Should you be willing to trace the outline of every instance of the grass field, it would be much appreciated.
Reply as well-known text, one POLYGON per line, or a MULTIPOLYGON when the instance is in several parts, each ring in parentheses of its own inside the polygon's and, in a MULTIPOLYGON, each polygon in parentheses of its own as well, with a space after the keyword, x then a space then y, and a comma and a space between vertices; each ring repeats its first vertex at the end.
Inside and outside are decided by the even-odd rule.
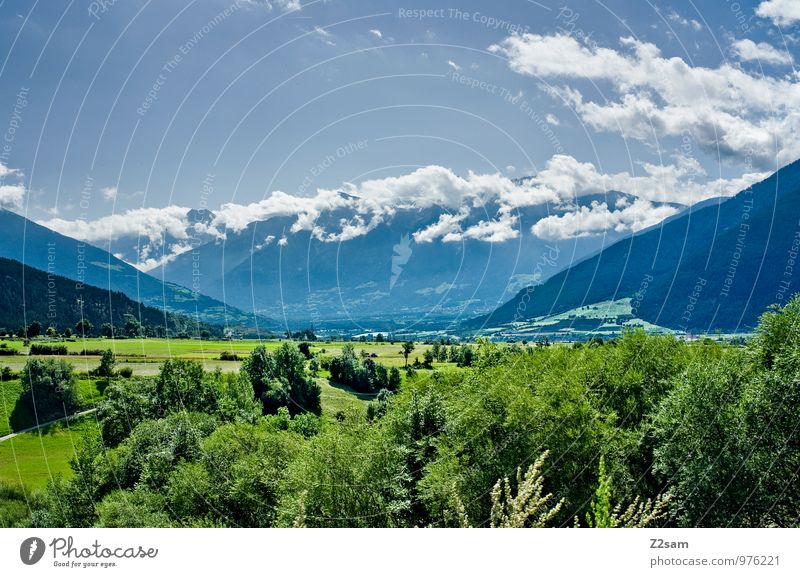
MULTIPOLYGON (((35 417, 28 407, 18 403, 22 390, 22 385, 18 378, 0 383, 0 437, 12 432, 31 427, 37 423, 35 417)), ((104 382, 92 379, 78 379, 77 381, 80 410, 84 410, 90 407, 103 398, 102 390, 104 382)))
MULTIPOLYGON (((137 376, 151 376, 158 373, 160 363, 169 358, 195 359, 202 362, 206 370, 220 369, 224 372, 238 371, 241 365, 240 361, 221 361, 218 356, 225 351, 245 358, 256 346, 262 344, 269 349, 276 349, 283 341, 273 340, 257 341, 259 340, 206 341, 187 339, 116 339, 90 338, 71 341, 51 341, 60 345, 65 345, 70 355, 55 357, 65 359, 73 365, 76 371, 86 373, 99 365, 99 355, 78 355, 83 351, 96 351, 110 349, 116 354, 119 363, 131 368, 137 376)), ((399 343, 363 343, 355 342, 356 351, 365 350, 369 355, 376 354, 377 361, 389 367, 393 366, 402 367, 405 363, 399 343)), ((3 341, 9 349, 19 351, 18 355, 0 356, 0 367, 7 366, 17 372, 26 364, 28 350, 20 339, 3 341)), ((334 356, 340 354, 345 341, 311 343, 311 352, 334 356)), ((416 357, 422 358, 429 345, 417 344, 415 350, 411 353, 410 362, 416 357)))
MULTIPOLYGON (((200 361, 206 370, 220 369, 226 372, 239 371, 242 361, 219 361, 221 352, 235 353, 244 359, 259 343, 270 349, 278 348, 282 341, 210 341, 163 339, 131 339, 117 340, 93 338, 59 343, 66 345, 70 353, 110 349, 116 353, 118 368, 131 367, 137 377, 157 375, 163 361, 170 358, 182 358, 200 361)), ((21 478, 28 489, 44 486, 51 477, 59 473, 67 475, 71 473, 68 464, 81 437, 87 434, 96 434, 97 429, 93 414, 68 423, 58 423, 36 432, 25 433, 0 443, 0 481, 18 484, 21 478)), ((17 406, 22 388, 19 378, 0 383, 0 436, 35 425, 35 418, 25 407, 17 406)), ((374 396, 357 393, 348 387, 329 382, 324 370, 318 380, 322 389, 323 414, 330 419, 341 412, 348 414, 366 410, 366 404, 374 396)), ((99 356, 71 354, 67 356, 45 357, 38 358, 60 358, 68 361, 79 375, 78 388, 81 410, 89 408, 102 398, 103 381, 85 377, 87 373, 99 365, 99 356)), ((405 363, 399 343, 356 343, 355 350, 360 354, 362 350, 387 367, 402 367, 405 363)), ((0 367, 7 366, 18 372, 29 358, 22 340, 5 340, 7 348, 16 349, 20 354, 0 357, 0 367)), ((345 341, 311 343, 311 352, 325 356, 339 356, 345 341)), ((409 359, 412 364, 416 356, 422 358, 429 346, 417 343, 409 359)), ((438 369, 449 365, 436 363, 438 369)))
POLYGON ((89 415, 67 422, 58 423, 34 432, 20 434, 0 444, 0 481, 15 486, 23 485, 27 489, 35 489, 44 487, 50 479, 60 474, 67 476, 71 474, 69 461, 75 453, 76 448, 80 446, 81 439, 87 435, 98 434, 97 426, 94 415, 89 415))

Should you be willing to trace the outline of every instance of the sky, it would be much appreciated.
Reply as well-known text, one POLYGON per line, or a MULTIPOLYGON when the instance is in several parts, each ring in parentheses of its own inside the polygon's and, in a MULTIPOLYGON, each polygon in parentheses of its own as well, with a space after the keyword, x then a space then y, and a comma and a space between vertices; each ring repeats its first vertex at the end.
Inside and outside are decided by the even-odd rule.
POLYGON ((795 0, 674 2, 590 1, 424 2, 312 0, 162 0, 30 1, 0 0, 0 205, 65 233, 94 243, 132 235, 185 237, 189 208, 208 208, 216 215, 208 231, 220 236, 272 215, 297 215, 297 229, 309 228, 322 210, 345 207, 360 215, 346 230, 320 231, 320 237, 337 242, 363 233, 398 207, 440 204, 453 211, 442 222, 416 236, 417 242, 444 242, 465 238, 499 243, 514 237, 513 209, 544 203, 566 206, 580 196, 618 189, 639 199, 623 206, 596 203, 535 222, 530 232, 547 239, 598 234, 610 228, 636 231, 672 214, 662 203, 688 205, 717 196, 730 196, 800 156, 800 89, 795 63, 800 45, 800 3, 795 0), (461 229, 460 206, 495 201, 499 210, 470 229, 461 229))

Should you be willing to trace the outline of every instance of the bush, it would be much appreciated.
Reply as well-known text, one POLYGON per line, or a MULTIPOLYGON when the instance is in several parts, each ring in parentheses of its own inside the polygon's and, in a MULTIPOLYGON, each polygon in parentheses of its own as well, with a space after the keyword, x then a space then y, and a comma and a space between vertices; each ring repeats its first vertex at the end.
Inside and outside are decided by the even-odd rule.
POLYGON ((241 357, 235 353, 226 351, 222 351, 219 356, 219 360, 224 361, 237 361, 241 360, 241 357))
POLYGON ((119 368, 118 374, 122 377, 128 379, 132 377, 133 373, 133 369, 130 367, 124 367, 120 369, 119 368))
POLYGON ((30 350, 30 355, 39 355, 41 356, 48 355, 55 356, 53 355, 64 356, 68 355, 68 351, 66 345, 54 345, 40 344, 36 343, 31 345, 30 350))
POLYGON ((39 421, 43 421, 53 417, 64 416, 73 413, 78 406, 77 389, 71 365, 62 360, 49 360, 29 359, 23 369, 21 379, 23 391, 22 398, 25 403, 36 412, 39 421))

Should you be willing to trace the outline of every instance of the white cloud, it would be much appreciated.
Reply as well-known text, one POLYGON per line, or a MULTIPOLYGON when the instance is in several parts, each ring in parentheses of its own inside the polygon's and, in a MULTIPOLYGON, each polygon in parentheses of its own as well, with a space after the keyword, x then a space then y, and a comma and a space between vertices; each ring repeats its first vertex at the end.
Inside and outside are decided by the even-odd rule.
POLYGON ((2 162, 0 162, 0 208, 7 209, 18 210, 22 208, 24 199, 26 192, 26 188, 23 182, 23 173, 19 170, 8 167, 2 162), (6 177, 12 177, 18 182, 15 184, 5 184, 6 177))
POLYGON ((756 61, 768 64, 785 65, 790 65, 793 61, 791 56, 788 52, 780 51, 768 43, 764 42, 757 44, 749 39, 742 39, 732 43, 732 49, 735 55, 742 61, 756 61))
POLYGON ((476 240, 493 243, 498 242, 502 242, 516 238, 520 235, 517 226, 518 217, 507 213, 501 214, 498 219, 486 221, 482 221, 466 229, 463 233, 463 237, 476 240))
POLYGON ((282 11, 286 12, 299 10, 302 8, 300 0, 235 0, 239 3, 254 6, 265 6, 270 12, 275 7, 282 11))
POLYGON ((609 209, 607 203, 593 202, 590 207, 582 206, 578 210, 561 215, 552 215, 540 220, 532 226, 531 231, 537 236, 546 240, 561 240, 596 235, 613 230, 619 233, 635 232, 656 224, 668 217, 677 213, 679 209, 666 205, 656 206, 647 200, 637 199, 632 203, 615 210, 609 209))
POLYGON ((442 238, 443 242, 448 242, 460 240, 462 231, 460 223, 469 216, 469 211, 468 207, 463 207, 458 213, 454 214, 448 213, 442 214, 437 222, 425 228, 418 231, 413 234, 414 241, 418 243, 429 243, 438 238, 442 238))
POLYGON ((511 36, 489 50, 507 57, 512 71, 538 78, 608 82, 619 96, 618 100, 591 101, 579 90, 571 86, 553 87, 549 91, 574 107, 583 120, 597 130, 621 132, 624 136, 650 142, 663 137, 681 137, 688 133, 700 148, 746 166, 754 164, 764 168, 785 164, 800 157, 800 85, 788 78, 755 75, 726 62, 715 68, 692 66, 679 57, 664 58, 657 46, 631 38, 620 38, 621 50, 582 44, 572 37, 564 34, 550 36, 523 34, 511 36))
POLYGON ((378 29, 370 29, 369 32, 371 34, 377 38, 380 39, 383 37, 382 32, 378 29))
MULTIPOLYGON (((732 195, 764 177, 763 173, 748 173, 737 179, 709 181, 696 160, 678 157, 673 165, 641 164, 637 175, 628 172, 602 173, 593 165, 565 155, 556 155, 533 177, 516 182, 500 174, 477 174, 470 172, 463 177, 444 167, 431 165, 404 175, 344 184, 341 190, 318 189, 314 196, 296 196, 277 190, 261 201, 247 204, 226 203, 216 211, 210 223, 190 223, 187 207, 137 208, 89 221, 54 218, 39 223, 66 235, 95 244, 134 241, 138 251, 134 265, 146 271, 190 250, 193 239, 225 238, 228 233, 239 233, 251 223, 277 217, 294 218, 289 234, 276 242, 284 247, 292 234, 307 230, 321 242, 342 242, 365 235, 393 217, 397 210, 441 207, 447 210, 436 222, 413 233, 415 243, 454 242, 469 239, 485 242, 501 242, 519 237, 518 220, 513 209, 547 203, 568 214, 547 219, 534 230, 546 236, 593 234, 604 226, 621 230, 637 230, 673 213, 658 205, 669 202, 690 205, 711 197, 732 195), (577 208, 581 197, 614 190, 629 194, 638 200, 617 204, 612 212, 608 207, 577 208), (319 223, 319 217, 339 210, 347 216, 325 230, 319 223), (496 207, 496 212, 477 222, 466 224, 475 207, 496 207)), ((276 241, 275 237, 267 237, 253 248, 259 250, 276 241)), ((20 187, 15 196, 9 196, 10 203, 20 203, 25 189, 20 187)))
POLYGON ((21 210, 26 190, 23 185, 4 185, 0 185, 0 208, 21 210))
POLYGON ((767 0, 761 2, 756 9, 756 14, 761 17, 771 19, 775 25, 786 26, 791 25, 800 20, 800 4, 795 0, 767 0))
POLYGON ((551 125, 556 126, 560 125, 560 121, 557 116, 553 115, 555 114, 548 113, 545 118, 546 122, 551 125))
POLYGON ((233 203, 223 204, 217 212, 207 232, 217 232, 223 235, 225 228, 234 232, 239 232, 244 229, 252 222, 263 220, 278 216, 298 216, 296 228, 293 232, 310 229, 313 222, 323 212, 351 206, 354 202, 333 190, 319 190, 315 197, 300 197, 291 195, 281 191, 275 191, 267 198, 261 201, 244 205, 233 203))
POLYGON ((452 60, 448 60, 447 62, 448 66, 450 66, 453 71, 457 71, 461 70, 461 67, 453 61, 452 60))
POLYGON ((8 176, 15 175, 19 175, 20 171, 17 169, 13 169, 8 167, 0 161, 0 178, 4 178, 8 176))
POLYGON ((112 201, 116 199, 118 192, 118 187, 105 187, 101 189, 101 193, 105 200, 112 201))

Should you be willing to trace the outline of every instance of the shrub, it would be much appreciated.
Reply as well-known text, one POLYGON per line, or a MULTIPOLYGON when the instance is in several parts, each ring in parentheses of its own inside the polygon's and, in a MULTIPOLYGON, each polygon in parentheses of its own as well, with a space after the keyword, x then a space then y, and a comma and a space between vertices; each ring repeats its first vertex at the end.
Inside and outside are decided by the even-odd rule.
POLYGON ((61 355, 66 356, 68 352, 66 345, 54 345, 40 344, 36 343, 31 345, 30 350, 30 355, 38 355, 42 356, 47 355, 61 355))
POLYGON ((235 353, 226 351, 222 351, 219 356, 219 360, 226 361, 237 361, 241 360, 241 357, 235 353))
POLYGON ((71 365, 62 360, 49 360, 29 359, 24 367, 21 376, 23 388, 23 401, 36 411, 39 422, 51 417, 62 416, 73 413, 78 406, 77 389, 71 365))
POLYGON ((118 375, 122 377, 127 379, 131 377, 133 373, 133 369, 130 367, 124 367, 120 369, 119 368, 118 375))

